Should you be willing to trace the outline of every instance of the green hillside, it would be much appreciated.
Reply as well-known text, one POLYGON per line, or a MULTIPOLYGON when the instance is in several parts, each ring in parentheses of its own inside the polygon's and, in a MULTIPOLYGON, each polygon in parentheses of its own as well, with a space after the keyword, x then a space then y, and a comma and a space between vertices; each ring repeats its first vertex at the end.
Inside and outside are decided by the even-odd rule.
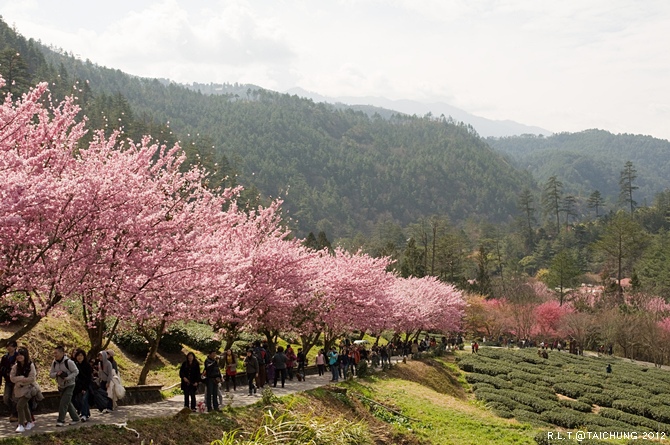
POLYGON ((599 190, 611 204, 616 204, 620 190, 619 183, 620 173, 626 161, 631 161, 637 171, 636 184, 639 188, 636 193, 636 201, 642 206, 645 201, 650 204, 656 194, 670 187, 670 179, 667 174, 670 164, 670 141, 641 135, 621 134, 616 135, 606 131, 593 129, 575 133, 562 133, 547 137, 529 135, 501 138, 488 138, 487 142, 496 149, 510 156, 519 168, 527 169, 541 184, 553 175, 562 181, 566 192, 585 197, 595 190, 599 190))
POLYGON ((131 138, 148 131, 160 139, 180 139, 191 151, 192 161, 198 153, 210 168, 220 170, 219 176, 239 174, 236 181, 266 197, 282 197, 298 235, 303 237, 310 231, 323 230, 335 238, 367 232, 380 218, 391 219, 403 226, 432 214, 448 215, 455 222, 473 218, 497 222, 510 221, 515 214, 516 193, 530 181, 490 148, 469 126, 437 119, 397 116, 387 119, 291 96, 246 86, 231 87, 231 93, 210 95, 162 80, 138 78, 54 51, 35 42, 21 39, 3 22, 0 26, 0 49, 24 53, 25 46, 41 50, 33 57, 36 62, 27 69, 28 81, 51 80, 55 87, 65 91, 78 81, 79 99, 93 126, 114 127, 120 123, 131 138))

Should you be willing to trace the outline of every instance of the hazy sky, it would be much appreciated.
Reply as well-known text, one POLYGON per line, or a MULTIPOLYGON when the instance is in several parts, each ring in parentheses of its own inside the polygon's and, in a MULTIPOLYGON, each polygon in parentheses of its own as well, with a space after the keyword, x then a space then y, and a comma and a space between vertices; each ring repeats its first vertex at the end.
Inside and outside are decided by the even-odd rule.
POLYGON ((245 1, 119 0, 112 2, 73 0, 0 0, 0 14, 22 34, 62 48, 99 64, 142 76, 165 77, 181 82, 242 82, 280 91, 296 86, 328 96, 382 96, 392 99, 412 99, 427 102, 444 101, 477 115, 494 119, 508 119, 557 131, 576 131, 597 127, 614 132, 639 133, 670 139, 670 1, 664 0, 497 0, 393 0, 245 1))

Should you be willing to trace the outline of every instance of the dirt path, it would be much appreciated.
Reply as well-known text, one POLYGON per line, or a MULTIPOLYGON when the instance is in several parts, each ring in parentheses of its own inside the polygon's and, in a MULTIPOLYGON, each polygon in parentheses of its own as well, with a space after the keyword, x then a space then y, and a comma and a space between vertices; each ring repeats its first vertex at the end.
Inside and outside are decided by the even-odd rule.
MULTIPOLYGON (((183 396, 179 395, 161 402, 140 405, 122 406, 112 413, 102 414, 96 410, 92 410, 92 417, 88 422, 66 427, 56 427, 57 413, 36 414, 35 427, 30 432, 16 433, 17 422, 8 422, 7 418, 0 420, 0 439, 2 439, 24 435, 40 434, 63 431, 69 429, 86 427, 94 425, 106 424, 110 425, 115 424, 121 425, 131 420, 142 418, 150 418, 172 416, 181 410, 184 406, 183 396)), ((286 388, 271 388, 275 395, 282 396, 323 386, 329 384, 330 372, 323 376, 308 376, 304 382, 292 381, 286 381, 286 388)), ((225 394, 229 394, 233 397, 232 406, 237 407, 250 405, 260 400, 260 392, 253 396, 248 396, 248 388, 244 386, 225 394)), ((197 401, 204 401, 204 395, 197 395, 197 401)))

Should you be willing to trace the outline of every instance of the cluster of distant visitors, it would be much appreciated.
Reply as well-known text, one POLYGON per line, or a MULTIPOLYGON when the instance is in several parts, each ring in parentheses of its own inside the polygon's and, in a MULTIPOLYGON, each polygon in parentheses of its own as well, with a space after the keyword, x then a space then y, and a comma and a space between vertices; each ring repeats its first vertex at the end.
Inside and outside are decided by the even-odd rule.
MULTIPOLYGON (((53 351, 54 360, 51 365, 49 375, 56 380, 60 397, 58 416, 56 427, 66 426, 66 413, 71 417, 70 425, 87 421, 91 415, 91 407, 97 408, 102 414, 112 412, 118 399, 122 398, 125 392, 120 380, 113 350, 101 351, 96 358, 88 359, 86 351, 77 348, 72 354, 73 360, 66 354, 63 346, 57 346, 53 351)), ((0 361, 0 384, 4 383, 3 401, 10 413, 10 422, 18 421, 16 432, 21 433, 32 429, 35 425, 35 412, 39 402, 43 400, 42 390, 37 382, 38 369, 31 359, 27 347, 18 347, 16 342, 12 341, 7 346, 7 352, 0 361)))
MULTIPOLYGON (((184 394, 184 407, 197 411, 196 393, 201 384, 204 388, 205 410, 216 412, 223 403, 223 392, 237 391, 238 364, 240 360, 244 368, 243 374, 246 378, 248 396, 252 396, 267 385, 285 387, 286 381, 302 381, 306 378, 305 369, 308 364, 307 357, 302 348, 293 349, 290 344, 285 348, 278 346, 275 353, 271 354, 266 342, 256 341, 245 349, 245 354, 242 358, 229 348, 222 354, 217 350, 210 350, 202 366, 193 353, 188 353, 180 369, 181 388, 184 394)), ((338 347, 334 346, 327 351, 323 349, 319 350, 314 362, 319 376, 323 376, 328 371, 332 372, 330 382, 336 382, 345 377, 357 375, 358 364, 362 361, 368 362, 374 367, 390 365, 392 355, 400 355, 414 358, 419 354, 432 348, 454 349, 463 342, 462 336, 451 339, 444 337, 440 343, 433 337, 427 337, 421 340, 391 342, 383 346, 375 345, 369 350, 365 347, 366 341, 352 342, 347 339, 343 340, 338 347)))
MULTIPOLYGON (((222 386, 228 392, 237 390, 238 356, 229 348, 221 356, 217 350, 211 350, 207 356, 202 367, 193 353, 189 352, 180 369, 181 388, 184 394, 184 406, 196 412, 196 393, 200 384, 204 385, 206 411, 218 410, 223 401, 222 386)), ((269 381, 276 387, 279 382, 284 388, 287 378, 292 381, 295 377, 300 381, 304 379, 307 362, 306 355, 300 347, 296 353, 290 345, 284 350, 282 346, 277 347, 276 353, 271 356, 266 345, 257 340, 247 350, 242 362, 247 379, 249 396, 256 394, 258 388, 263 388, 269 381)))

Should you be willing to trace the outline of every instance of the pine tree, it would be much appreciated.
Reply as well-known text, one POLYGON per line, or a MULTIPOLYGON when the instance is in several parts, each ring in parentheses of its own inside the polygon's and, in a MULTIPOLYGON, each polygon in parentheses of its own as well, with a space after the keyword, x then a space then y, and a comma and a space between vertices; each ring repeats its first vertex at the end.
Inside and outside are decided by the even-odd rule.
POLYGON ((32 83, 27 63, 21 55, 14 49, 8 48, 0 52, 0 73, 6 82, 6 85, 0 89, 0 94, 10 93, 15 98, 28 91, 32 83))
POLYGON ((565 213, 565 225, 567 230, 569 223, 569 216, 577 217, 576 208, 576 199, 573 195, 568 195, 563 198, 562 206, 561 210, 565 213))
POLYGON ((563 183, 554 176, 550 177, 545 185, 542 200, 544 211, 548 214, 556 215, 556 227, 557 233, 560 233, 560 217, 559 212, 561 211, 562 193, 563 183))
POLYGON ((594 209, 596 214, 596 219, 600 216, 598 210, 604 206, 604 200, 601 195, 600 191, 596 190, 589 196, 587 203, 588 208, 594 209))
POLYGON ((633 184, 634 181, 637 177, 637 171, 634 167, 632 161, 627 161, 623 169, 620 174, 620 178, 619 182, 620 188, 620 201, 622 204, 626 204, 630 206, 630 213, 633 214, 636 203, 633 199, 633 191, 639 188, 633 184))
POLYGON ((524 218, 526 233, 526 244, 529 249, 532 249, 534 242, 534 234, 533 225, 537 222, 535 216, 535 209, 533 205, 534 200, 530 190, 526 188, 520 193, 518 204, 519 210, 524 214, 524 218))

